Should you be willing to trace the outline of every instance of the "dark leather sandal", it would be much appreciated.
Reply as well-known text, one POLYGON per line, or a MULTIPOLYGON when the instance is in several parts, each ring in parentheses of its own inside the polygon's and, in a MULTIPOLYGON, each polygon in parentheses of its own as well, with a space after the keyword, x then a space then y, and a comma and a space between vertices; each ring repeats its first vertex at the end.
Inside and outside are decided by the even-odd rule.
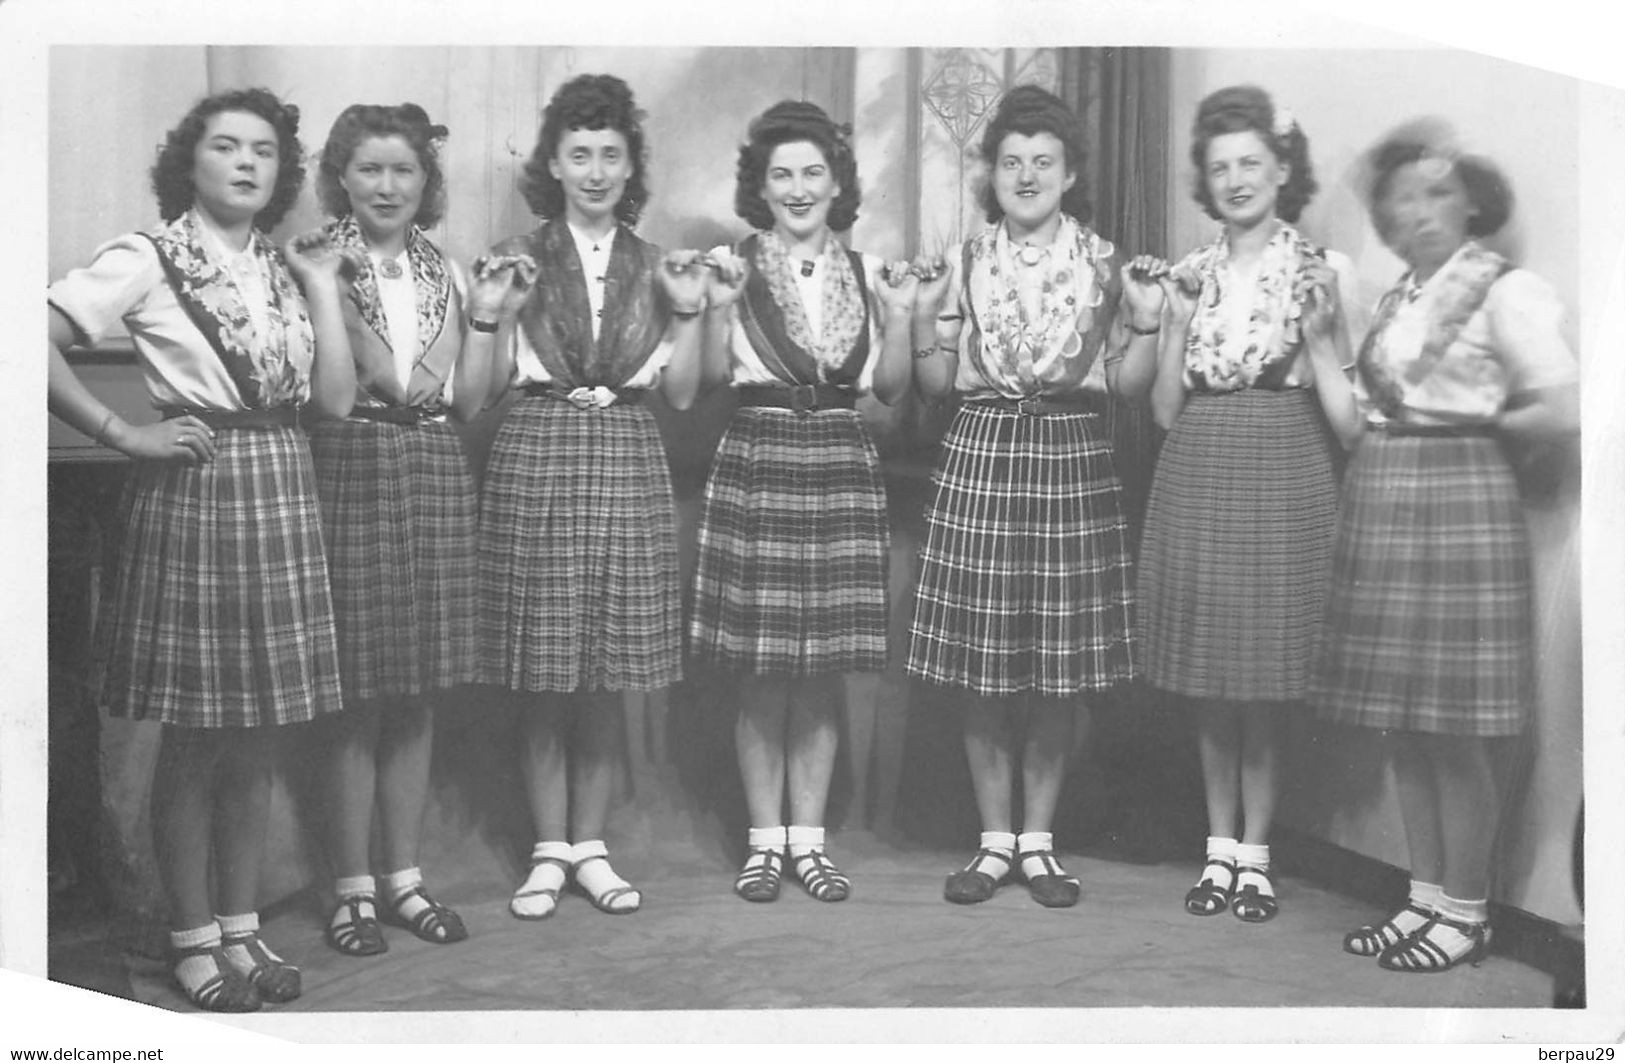
POLYGON ((376 914, 377 906, 375 896, 355 895, 341 898, 334 910, 334 916, 342 909, 348 908, 348 920, 335 923, 331 916, 324 932, 324 939, 330 947, 343 954, 354 956, 370 956, 385 953, 388 947, 376 914), (361 909, 362 904, 370 906, 375 914, 365 915, 361 909))
POLYGON ((809 852, 792 856, 792 861, 796 874, 808 894, 817 900, 825 902, 838 902, 847 898, 851 891, 851 882, 828 857, 822 850, 814 850, 809 852))
POLYGON ((782 852, 776 849, 752 849, 735 881, 733 888, 736 894, 747 901, 764 903, 775 901, 780 895, 784 858, 782 852))
POLYGON ((1436 913, 1416 933, 1383 951, 1377 959, 1383 969, 1413 973, 1440 973, 1464 964, 1478 966, 1487 954, 1492 932, 1488 923, 1468 923, 1450 919, 1436 913), (1468 948, 1459 955, 1452 956, 1449 951, 1434 941, 1429 935, 1438 926, 1448 927, 1469 940, 1468 948))
POLYGON ((433 944, 447 944, 466 940, 468 933, 462 920, 453 910, 435 901, 420 884, 400 894, 383 910, 382 918, 391 924, 405 928, 421 940, 433 944), (410 918, 401 911, 402 902, 414 896, 428 906, 421 908, 410 918))
POLYGON ((1208 861, 1199 882, 1186 893, 1184 903, 1188 913, 1199 916, 1209 916, 1221 913, 1229 907, 1234 892, 1237 875, 1237 865, 1231 860, 1217 859, 1208 861), (1227 883, 1222 886, 1214 875, 1215 870, 1229 877, 1227 883))
POLYGON ((1013 856, 1003 851, 987 848, 981 848, 966 867, 949 875, 945 883, 944 896, 950 903, 969 904, 985 902, 991 898, 1011 868, 1013 856), (1004 867, 998 878, 980 869, 983 860, 996 862, 1004 867))
POLYGON ((1077 878, 1066 873, 1051 849, 1016 854, 1016 865, 1027 882, 1031 896, 1041 905, 1050 908, 1065 908, 1075 906, 1081 897, 1081 883, 1077 878), (1037 859, 1045 870, 1041 874, 1028 875, 1021 866, 1028 859, 1037 859))
POLYGON ((247 1013, 259 1010, 262 1002, 258 992, 227 960, 220 945, 172 949, 172 958, 177 968, 181 961, 193 957, 209 956, 218 971, 195 990, 188 989, 176 973, 176 981, 189 1001, 202 1010, 220 1013, 247 1013))
POLYGON ((1380 924, 1362 926, 1346 935, 1343 940, 1343 947, 1346 952, 1363 957, 1375 957, 1414 936, 1436 912, 1413 903, 1408 903, 1405 907, 1396 912, 1380 924), (1395 919, 1406 911, 1422 918, 1422 922, 1412 931, 1403 931, 1395 924, 1395 919))
POLYGON ((262 1001, 279 1004, 298 999, 302 991, 302 977, 298 968, 269 953, 256 932, 244 935, 225 935, 222 940, 222 952, 227 947, 243 947, 254 965, 246 972, 239 971, 258 994, 262 1001))
POLYGON ((1230 906, 1234 915, 1243 922, 1262 923, 1271 920, 1278 914, 1279 908, 1277 900, 1273 894, 1274 882, 1267 869, 1242 865, 1238 870, 1236 878, 1236 888, 1231 899, 1230 906), (1244 875, 1261 876, 1270 887, 1270 892, 1265 892, 1255 883, 1240 884, 1244 875))

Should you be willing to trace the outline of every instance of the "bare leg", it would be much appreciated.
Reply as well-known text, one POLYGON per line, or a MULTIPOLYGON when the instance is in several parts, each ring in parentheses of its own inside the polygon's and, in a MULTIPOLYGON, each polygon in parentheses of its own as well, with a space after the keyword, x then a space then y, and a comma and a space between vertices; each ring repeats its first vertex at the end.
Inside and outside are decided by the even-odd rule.
POLYGON ((1248 704, 1239 711, 1241 735, 1240 784, 1244 831, 1240 838, 1242 844, 1267 845, 1277 803, 1279 751, 1281 744, 1281 728, 1276 704, 1248 704))
POLYGON ((965 695, 963 699, 964 741, 976 803, 984 831, 1013 832, 1012 803, 1013 761, 1012 715, 1018 704, 1012 699, 965 695))
POLYGON ((1415 881, 1438 884, 1443 880, 1445 863, 1440 816, 1440 803, 1430 758, 1427 753, 1424 736, 1412 733, 1395 733, 1390 736, 1392 762, 1410 859, 1411 878, 1415 881))
POLYGON ((524 746, 522 768, 525 779, 526 793, 537 838, 542 841, 568 840, 570 795, 567 746, 568 722, 567 697, 555 694, 523 696, 522 727, 524 746))
POLYGON ((389 709, 379 737, 377 798, 382 829, 382 851, 385 870, 392 872, 417 866, 423 819, 428 793, 433 734, 433 717, 430 705, 425 701, 414 699, 389 709))
POLYGON ((862 825, 869 825, 871 800, 869 788, 870 768, 873 758, 883 676, 875 673, 860 673, 846 676, 841 685, 847 734, 846 752, 851 775, 852 797, 850 818, 862 825))
POLYGON ((572 721, 571 766, 569 787, 571 808, 569 820, 572 838, 577 841, 603 838, 614 788, 617 766, 624 751, 625 726, 620 693, 572 694, 576 703, 572 721))
POLYGON ((750 823, 754 827, 782 826, 786 772, 785 752, 789 699, 789 684, 786 680, 752 676, 740 678, 738 708, 735 731, 737 757, 744 786, 750 823))
POLYGON ((220 751, 217 736, 203 730, 165 726, 162 735, 151 797, 156 861, 168 903, 172 929, 184 930, 213 924, 215 911, 209 896, 209 858, 214 809, 214 782, 220 751))
POLYGON ((272 760, 278 736, 274 728, 251 728, 225 735, 216 791, 214 830, 215 873, 220 914, 240 914, 256 911, 270 800, 272 760))
POLYGON ((1490 864, 1500 816, 1500 802, 1492 772, 1489 739, 1470 736, 1432 735, 1426 736, 1438 786, 1440 823, 1449 826, 1443 833, 1444 872, 1440 881, 1447 896, 1463 900, 1480 900, 1488 896, 1490 864))
POLYGON ((841 693, 838 677, 821 676, 804 679, 792 685, 790 691, 787 768, 791 825, 823 827, 831 779, 838 748, 841 693))
POLYGON ((1237 838, 1240 820, 1241 754, 1241 725, 1234 702, 1210 701, 1194 706, 1199 751, 1203 774, 1210 837, 1237 838))
POLYGON ((1076 717, 1089 711, 1075 700, 1063 698, 1042 698, 1035 696, 1030 700, 1022 760, 1023 796, 1023 832, 1050 832, 1053 828, 1054 815, 1066 773, 1068 758, 1073 747, 1073 736, 1076 717))
POLYGON ((380 707, 375 700, 346 706, 343 711, 315 726, 329 728, 333 744, 329 754, 327 795, 329 803, 327 814, 328 847, 336 876, 341 878, 367 875, 370 871, 370 841, 376 786, 376 751, 379 743, 380 707))

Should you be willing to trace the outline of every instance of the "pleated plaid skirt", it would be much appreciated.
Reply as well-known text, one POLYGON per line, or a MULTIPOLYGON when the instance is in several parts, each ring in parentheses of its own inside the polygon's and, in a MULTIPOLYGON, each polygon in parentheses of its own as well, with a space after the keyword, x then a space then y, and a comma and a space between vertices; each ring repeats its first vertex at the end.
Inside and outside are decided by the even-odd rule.
POLYGON ((1534 694, 1529 562, 1525 522, 1514 477, 1493 437, 1395 436, 1368 431, 1359 446, 1345 481, 1322 649, 1309 694, 1311 704, 1332 721, 1379 728, 1479 736, 1513 735, 1523 730, 1534 694))
POLYGON ((1139 560, 1137 598, 1147 680, 1156 687, 1191 697, 1248 701, 1300 700, 1305 694, 1323 617, 1337 507, 1333 441, 1312 390, 1246 390, 1225 395, 1191 395, 1163 443, 1154 473, 1139 560))
POLYGON ((655 420, 644 405, 618 405, 590 411, 544 397, 524 397, 512 406, 494 439, 481 502, 478 553, 480 681, 528 692, 639 691, 664 687, 681 679, 681 607, 675 519, 667 461, 655 420))
POLYGON ((355 419, 318 423, 309 431, 326 538, 344 695, 347 701, 415 696, 472 682, 475 664, 475 539, 478 499, 460 438, 451 424, 427 422, 414 426, 355 419))
POLYGON ((701 514, 690 648, 695 660, 743 673, 797 677, 837 672, 885 670, 887 662, 887 588, 889 525, 877 454, 857 412, 828 409, 803 416, 787 410, 743 407, 736 412, 713 460, 701 514))
POLYGON ((959 409, 944 439, 922 550, 906 671, 917 678, 991 697, 1030 692, 1057 698, 1105 688, 1135 675, 1130 603, 1131 566, 1117 476, 1098 417, 1083 412, 1034 416, 968 403, 959 409))
POLYGON ((97 644, 102 700, 111 715, 195 728, 241 728, 302 722, 341 707, 339 670, 318 500, 309 450, 303 432, 291 427, 272 429, 217 429, 215 459, 197 467, 142 461, 132 463, 123 502, 125 533, 119 560, 111 575, 107 603, 98 620, 97 644))

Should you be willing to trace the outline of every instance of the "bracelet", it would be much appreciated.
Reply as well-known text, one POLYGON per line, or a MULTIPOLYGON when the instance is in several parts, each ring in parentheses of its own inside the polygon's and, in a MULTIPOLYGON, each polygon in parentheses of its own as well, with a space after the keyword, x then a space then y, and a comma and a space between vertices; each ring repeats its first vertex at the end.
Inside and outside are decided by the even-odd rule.
POLYGON ((938 348, 936 345, 932 345, 915 349, 912 353, 913 360, 922 360, 932 356, 937 352, 938 348))
POLYGON ((1148 329, 1142 329, 1130 321, 1127 325, 1128 330, 1136 336, 1148 336, 1155 335, 1160 332, 1160 322, 1156 325, 1148 329))
POLYGON ((703 310, 697 307, 692 309, 681 309, 673 308, 672 315, 676 319, 685 321, 694 319, 698 317, 703 310))
POLYGON ((111 446, 103 438, 104 434, 116 415, 115 412, 109 409, 105 417, 92 435, 92 439, 99 444, 106 446, 111 446))
POLYGON ((499 322, 495 321, 476 318, 470 318, 470 326, 474 331, 489 334, 496 333, 499 328, 499 322))

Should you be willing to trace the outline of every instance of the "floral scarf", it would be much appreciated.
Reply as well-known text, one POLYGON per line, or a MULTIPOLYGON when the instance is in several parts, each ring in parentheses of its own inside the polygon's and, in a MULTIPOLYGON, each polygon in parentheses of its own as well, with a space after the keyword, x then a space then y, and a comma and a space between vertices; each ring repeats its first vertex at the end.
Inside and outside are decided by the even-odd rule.
POLYGON ((269 299, 267 335, 258 335, 244 298, 224 266, 208 255, 198 219, 191 210, 176 220, 142 235, 152 243, 177 301, 223 363, 245 407, 252 409, 301 404, 309 398, 309 373, 314 354, 314 334, 307 312, 279 250, 258 230, 251 231, 250 248, 269 299))
POLYGON ((1192 253, 1180 264, 1197 272, 1202 288, 1187 335, 1184 362, 1185 387, 1199 392, 1227 392, 1253 387, 1280 389, 1289 373, 1302 344, 1301 320, 1306 299, 1295 291, 1297 278, 1308 260, 1324 259, 1325 251, 1300 235, 1292 226, 1282 224, 1263 249, 1259 272, 1252 284, 1252 308, 1245 331, 1229 333, 1233 318, 1227 300, 1247 298, 1248 291, 1231 289, 1228 233, 1222 233, 1214 242, 1192 253))
POLYGON ((406 248, 416 296, 419 354, 405 390, 401 388, 391 350, 391 335, 378 292, 377 280, 366 242, 353 215, 348 215, 328 225, 326 232, 336 248, 360 252, 354 258, 362 265, 350 286, 350 298, 361 319, 383 345, 371 342, 352 342, 352 352, 363 387, 392 404, 420 403, 439 394, 453 369, 458 353, 457 344, 436 345, 452 305, 452 280, 441 251, 414 225, 407 230, 406 248))
POLYGON ((1359 353, 1357 367, 1366 392, 1378 409, 1391 419, 1402 419, 1408 393, 1424 382, 1486 299, 1493 284, 1512 268, 1510 261, 1472 241, 1467 241, 1422 289, 1415 284, 1413 272, 1407 272, 1396 286, 1383 296, 1359 353), (1421 298, 1430 299, 1427 329, 1419 349, 1395 349, 1388 344, 1388 329, 1401 307, 1421 298))
POLYGON ((773 232, 758 232, 741 243, 738 252, 755 266, 748 274, 740 306, 741 322, 752 346, 773 374, 789 383, 804 384, 823 382, 854 385, 869 354, 869 311, 861 256, 842 247, 834 238, 826 241, 823 257, 821 337, 814 339, 784 242, 773 232))
POLYGON ((1111 277, 1105 261, 1115 252, 1112 244, 1064 214, 1055 240, 1048 248, 1023 250, 1011 242, 1004 224, 988 227, 965 244, 963 268, 969 307, 976 329, 969 354, 986 380, 999 392, 1015 396, 1065 392, 1080 387, 1100 344, 1083 342, 1097 328, 1097 309, 1103 302, 1111 277))

